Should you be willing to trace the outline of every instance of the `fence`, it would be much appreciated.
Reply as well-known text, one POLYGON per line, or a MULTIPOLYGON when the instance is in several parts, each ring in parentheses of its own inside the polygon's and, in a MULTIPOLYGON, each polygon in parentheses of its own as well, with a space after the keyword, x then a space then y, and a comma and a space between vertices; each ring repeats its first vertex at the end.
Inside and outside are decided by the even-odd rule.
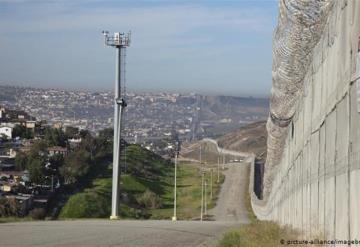
POLYGON ((258 200, 254 193, 254 166, 252 166, 250 188, 253 210, 260 220, 274 220, 282 224, 289 224, 301 230, 304 236, 310 238, 314 233, 322 234, 325 239, 360 239, 360 118, 358 104, 360 98, 357 88, 360 63, 358 61, 359 53, 360 19, 360 1, 353 0, 349 1, 341 0, 335 2, 321 38, 313 52, 312 63, 305 76, 303 89, 297 103, 296 112, 291 124, 289 125, 284 149, 280 163, 275 167, 276 171, 273 179, 269 196, 266 201, 258 200))

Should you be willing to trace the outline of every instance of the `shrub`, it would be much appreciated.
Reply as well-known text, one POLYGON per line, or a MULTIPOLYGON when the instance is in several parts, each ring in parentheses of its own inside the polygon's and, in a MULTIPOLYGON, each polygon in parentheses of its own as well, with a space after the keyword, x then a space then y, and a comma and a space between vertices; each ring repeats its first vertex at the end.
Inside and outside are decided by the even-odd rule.
POLYGON ((21 216, 21 210, 20 206, 18 202, 15 198, 0 198, 0 217, 6 217, 17 216, 21 216))
POLYGON ((60 218, 98 218, 108 216, 110 213, 110 205, 106 197, 93 192, 83 192, 74 195, 70 197, 70 198, 66 204, 62 209, 60 214, 60 218))
POLYGON ((161 208, 162 206, 162 201, 160 197, 153 192, 148 189, 142 194, 142 195, 137 198, 137 202, 142 206, 153 209, 161 208))
POLYGON ((33 208, 35 209, 31 210, 29 214, 32 219, 37 220, 41 220, 45 219, 46 215, 46 213, 45 209, 41 208, 33 208))

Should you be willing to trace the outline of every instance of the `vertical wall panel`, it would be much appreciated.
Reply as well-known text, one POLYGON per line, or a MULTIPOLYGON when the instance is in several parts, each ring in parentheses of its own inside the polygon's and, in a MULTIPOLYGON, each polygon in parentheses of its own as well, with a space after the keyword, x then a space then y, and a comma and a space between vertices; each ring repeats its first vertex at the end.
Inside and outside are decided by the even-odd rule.
POLYGON ((310 159, 311 187, 311 195, 310 218, 310 232, 314 232, 318 231, 319 227, 318 225, 319 211, 319 151, 320 153, 319 146, 319 131, 316 131, 311 137, 310 159))
POLYGON ((310 142, 308 142, 304 148, 306 156, 304 158, 304 164, 306 173, 305 174, 306 177, 304 187, 306 199, 305 197, 305 206, 304 210, 305 216, 304 214, 305 222, 305 230, 306 235, 305 235, 307 239, 310 239, 311 229, 310 225, 311 221, 310 215, 311 201, 310 179, 310 171, 311 167, 310 156, 310 142))
POLYGON ((296 176, 296 190, 295 195, 296 193, 295 206, 296 216, 295 227, 301 230, 302 230, 302 187, 300 187, 300 185, 302 177, 302 168, 300 162, 300 158, 298 157, 295 162, 296 176))
POLYGON ((334 227, 335 219, 335 202, 336 198, 335 187, 335 180, 334 176, 335 168, 335 155, 336 151, 335 147, 336 137, 336 111, 332 111, 326 120, 325 132, 326 138, 325 165, 325 226, 325 231, 327 239, 335 239, 335 225, 334 227))
POLYGON ((318 233, 321 234, 321 233, 325 235, 325 230, 321 230, 321 229, 325 229, 325 166, 326 146, 326 138, 325 134, 326 126, 325 128, 326 123, 323 123, 325 124, 321 126, 320 131, 320 135, 319 139, 320 143, 319 148, 320 148, 319 153, 319 229, 324 232, 322 232, 318 233))
POLYGON ((335 226, 336 230, 336 235, 334 236, 338 239, 348 239, 349 235, 348 229, 349 219, 348 205, 349 201, 349 196, 348 192, 349 188, 348 173, 348 154, 349 132, 349 118, 348 95, 337 105, 336 112, 337 121, 336 130, 336 160, 335 164, 336 172, 336 222, 335 226))
POLYGON ((360 239, 360 189, 360 126, 360 117, 357 111, 357 99, 356 88, 354 84, 350 91, 350 106, 351 112, 350 119, 350 160, 349 158, 350 164, 350 193, 349 197, 350 201, 350 213, 350 235, 351 239, 360 239))

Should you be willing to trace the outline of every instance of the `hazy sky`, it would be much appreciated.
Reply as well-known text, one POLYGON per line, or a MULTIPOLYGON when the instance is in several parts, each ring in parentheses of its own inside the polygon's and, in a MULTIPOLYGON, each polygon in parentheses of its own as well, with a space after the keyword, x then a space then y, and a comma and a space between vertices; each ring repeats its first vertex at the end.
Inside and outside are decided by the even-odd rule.
POLYGON ((126 32, 132 30, 132 45, 127 50, 127 86, 129 90, 154 91, 172 91, 238 95, 268 95, 271 83, 272 35, 277 19, 278 0, 118 0, 0 0, 0 84, 95 90, 104 90, 113 89, 114 85, 115 49, 103 45, 102 30, 126 32))

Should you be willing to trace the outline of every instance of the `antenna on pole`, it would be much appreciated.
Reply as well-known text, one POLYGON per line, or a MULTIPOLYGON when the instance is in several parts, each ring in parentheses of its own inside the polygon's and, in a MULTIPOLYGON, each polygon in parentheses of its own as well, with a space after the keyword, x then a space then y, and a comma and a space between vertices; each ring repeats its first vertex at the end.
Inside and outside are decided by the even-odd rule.
POLYGON ((130 30, 127 34, 116 32, 113 36, 109 36, 109 31, 103 31, 104 38, 104 42, 105 46, 110 46, 116 48, 116 75, 115 86, 114 109, 114 133, 113 156, 113 171, 112 194, 112 207, 110 219, 118 219, 120 214, 120 208, 119 204, 120 198, 120 177, 121 169, 120 165, 121 159, 121 150, 123 147, 122 133, 124 124, 124 112, 127 105, 125 98, 125 53, 126 47, 130 46, 131 36, 130 30))

